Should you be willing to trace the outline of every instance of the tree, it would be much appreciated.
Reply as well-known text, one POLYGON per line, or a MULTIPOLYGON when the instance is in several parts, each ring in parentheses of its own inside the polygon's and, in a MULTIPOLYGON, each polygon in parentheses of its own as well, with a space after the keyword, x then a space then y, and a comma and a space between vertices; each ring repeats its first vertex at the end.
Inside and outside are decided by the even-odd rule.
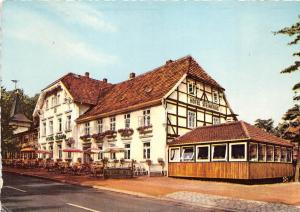
POLYGON ((256 121, 255 119, 255 124, 253 124, 257 127, 262 129, 266 131, 266 132, 273 133, 275 132, 274 126, 274 122, 273 119, 257 119, 256 121))
MULTIPOLYGON (((298 16, 299 20, 293 25, 289 27, 286 27, 274 33, 275 34, 280 34, 287 35, 291 37, 294 37, 292 41, 287 44, 290 45, 296 45, 299 43, 300 39, 300 16, 298 16)), ((297 57, 297 58, 293 64, 281 71, 281 73, 291 73, 297 71, 299 71, 300 63, 300 61, 298 57, 300 57, 300 52, 297 52, 293 53, 293 56, 297 57)), ((300 88, 300 81, 293 86, 293 89, 296 93, 300 88)), ((295 94, 294 100, 300 100, 300 95, 295 94)))

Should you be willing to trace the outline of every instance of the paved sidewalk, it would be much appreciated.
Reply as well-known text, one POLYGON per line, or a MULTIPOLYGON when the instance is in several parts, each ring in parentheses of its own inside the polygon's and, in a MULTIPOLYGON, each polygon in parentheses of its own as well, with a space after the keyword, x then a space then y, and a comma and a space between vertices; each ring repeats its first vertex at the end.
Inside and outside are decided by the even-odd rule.
POLYGON ((283 204, 269 203, 265 202, 236 199, 213 195, 207 195, 194 192, 189 192, 183 191, 185 192, 177 192, 166 195, 166 197, 172 199, 183 202, 190 203, 197 205, 203 205, 220 208, 221 209, 233 211, 239 211, 260 212, 300 212, 300 206, 291 206, 283 204))

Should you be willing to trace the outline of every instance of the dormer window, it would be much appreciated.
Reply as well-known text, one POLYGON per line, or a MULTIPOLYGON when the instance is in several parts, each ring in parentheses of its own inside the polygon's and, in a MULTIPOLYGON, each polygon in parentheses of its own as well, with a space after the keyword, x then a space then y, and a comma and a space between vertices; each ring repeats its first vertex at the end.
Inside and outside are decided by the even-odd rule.
POLYGON ((189 82, 188 85, 188 93, 192 95, 195 95, 195 84, 191 82, 189 82))

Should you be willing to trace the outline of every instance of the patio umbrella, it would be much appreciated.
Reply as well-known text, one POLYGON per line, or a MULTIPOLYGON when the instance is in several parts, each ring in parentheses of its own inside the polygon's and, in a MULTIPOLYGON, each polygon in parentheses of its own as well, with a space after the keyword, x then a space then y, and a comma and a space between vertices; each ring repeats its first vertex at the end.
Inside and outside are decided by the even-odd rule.
POLYGON ((126 149, 119 147, 109 147, 104 150, 100 152, 107 153, 113 153, 118 152, 122 152, 126 149))
POLYGON ((87 148, 89 149, 85 150, 86 153, 97 154, 101 152, 98 148, 87 148))
POLYGON ((83 150, 72 148, 68 148, 70 149, 64 149, 63 152, 68 152, 81 153, 82 151, 83 150))
POLYGON ((30 147, 25 148, 21 149, 21 152, 35 152, 36 150, 30 147))
POLYGON ((36 153, 43 154, 51 154, 52 152, 45 150, 37 150, 36 153))

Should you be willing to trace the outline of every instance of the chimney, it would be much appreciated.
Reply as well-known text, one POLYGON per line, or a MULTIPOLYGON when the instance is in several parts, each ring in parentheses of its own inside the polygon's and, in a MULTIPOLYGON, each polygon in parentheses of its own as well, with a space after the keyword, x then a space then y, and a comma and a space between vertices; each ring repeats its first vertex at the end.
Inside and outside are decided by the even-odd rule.
POLYGON ((173 62, 173 60, 169 59, 171 60, 167 60, 166 63, 167 64, 169 64, 173 62))
POLYGON ((107 78, 103 78, 103 82, 107 83, 108 79, 107 81, 107 78))
POLYGON ((85 72, 85 75, 88 79, 89 77, 89 72, 85 72))
POLYGON ((136 74, 133 72, 132 71, 129 75, 129 79, 131 79, 135 78, 136 74))

